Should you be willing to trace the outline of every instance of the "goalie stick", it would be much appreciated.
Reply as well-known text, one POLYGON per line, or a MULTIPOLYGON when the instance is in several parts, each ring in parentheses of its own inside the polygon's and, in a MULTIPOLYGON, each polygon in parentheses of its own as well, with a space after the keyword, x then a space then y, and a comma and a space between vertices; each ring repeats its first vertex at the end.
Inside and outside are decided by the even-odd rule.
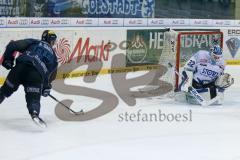
POLYGON ((83 109, 82 109, 78 112, 77 112, 73 110, 68 106, 61 102, 56 98, 50 94, 49 93, 49 97, 50 97, 54 100, 59 103, 71 112, 75 115, 83 115, 84 113, 83 109))
POLYGON ((197 91, 194 87, 190 86, 188 89, 188 93, 189 93, 203 106, 208 106, 214 103, 215 102, 221 98, 218 96, 217 96, 212 99, 208 101, 204 100, 204 99, 197 91))

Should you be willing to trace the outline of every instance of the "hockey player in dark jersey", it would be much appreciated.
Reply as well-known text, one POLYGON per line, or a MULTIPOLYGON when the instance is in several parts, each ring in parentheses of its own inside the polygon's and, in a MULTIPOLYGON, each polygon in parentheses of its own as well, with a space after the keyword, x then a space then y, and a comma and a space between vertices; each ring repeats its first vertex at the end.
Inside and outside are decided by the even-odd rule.
POLYGON ((40 103, 41 95, 46 97, 49 95, 51 88, 51 83, 56 77, 58 63, 57 58, 53 49, 52 48, 57 38, 56 34, 52 31, 48 30, 44 30, 41 40, 31 39, 25 39, 21 40, 13 41, 8 44, 4 53, 3 58, 2 66, 10 71, 3 85, 0 89, 0 103, 2 103, 4 99, 10 97, 18 88, 20 84, 24 86, 26 102, 27 102, 27 108, 31 117, 35 123, 43 127, 47 127, 46 126, 45 122, 39 117, 41 104, 40 103), (22 53, 16 60, 14 66, 14 61, 15 59, 13 55, 15 51, 22 53))

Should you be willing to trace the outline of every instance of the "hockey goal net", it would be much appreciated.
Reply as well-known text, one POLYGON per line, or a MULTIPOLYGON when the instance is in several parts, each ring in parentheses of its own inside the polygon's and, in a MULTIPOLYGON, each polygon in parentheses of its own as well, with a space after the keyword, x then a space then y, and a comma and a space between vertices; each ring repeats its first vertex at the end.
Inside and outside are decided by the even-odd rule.
POLYGON ((194 32, 179 32, 177 37, 177 41, 176 58, 176 62, 175 66, 176 70, 175 77, 175 88, 177 88, 179 84, 180 78, 178 74, 176 73, 181 73, 182 71, 182 69, 186 62, 190 59, 193 54, 200 50, 205 50, 209 51, 211 47, 215 44, 217 44, 221 46, 222 48, 223 44, 223 33, 219 31, 207 31, 209 32, 203 31, 200 32, 198 31, 194 32))
POLYGON ((159 88, 158 89, 160 90, 166 88, 167 88, 166 84, 171 84, 173 89, 162 97, 168 96, 167 97, 171 96, 170 97, 174 95, 174 89, 175 91, 178 87, 180 80, 179 72, 180 73, 182 72, 182 68, 185 64, 190 58, 191 56, 199 50, 209 50, 211 46, 215 43, 219 44, 221 47, 223 44, 223 33, 218 31, 194 31, 188 32, 190 31, 184 32, 185 31, 178 32, 171 30, 169 31, 164 33, 164 36, 163 49, 160 56, 159 63, 162 66, 167 69, 166 73, 159 79, 165 83, 158 85, 153 85, 155 84, 148 85, 140 89, 141 91, 145 91, 155 89, 159 88))

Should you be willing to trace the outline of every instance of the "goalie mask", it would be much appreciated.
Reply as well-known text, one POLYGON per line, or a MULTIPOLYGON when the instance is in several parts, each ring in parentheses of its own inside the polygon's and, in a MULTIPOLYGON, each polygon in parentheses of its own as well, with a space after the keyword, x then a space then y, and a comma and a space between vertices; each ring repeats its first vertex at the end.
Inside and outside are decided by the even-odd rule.
POLYGON ((215 45, 210 49, 210 53, 213 61, 215 61, 215 62, 220 60, 223 56, 222 52, 222 48, 218 45, 215 45))

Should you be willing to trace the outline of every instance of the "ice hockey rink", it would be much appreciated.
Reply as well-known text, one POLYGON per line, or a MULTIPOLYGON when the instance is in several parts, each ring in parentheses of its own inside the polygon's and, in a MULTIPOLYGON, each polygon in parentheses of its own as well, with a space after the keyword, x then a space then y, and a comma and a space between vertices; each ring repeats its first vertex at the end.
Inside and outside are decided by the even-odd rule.
MULTIPOLYGON (((137 99, 137 105, 130 107, 119 98, 119 103, 116 109, 109 113, 99 118, 94 119, 90 121, 78 122, 68 122, 58 119, 55 113, 55 108, 57 103, 50 98, 42 98, 42 102, 41 117, 48 123, 48 128, 43 130, 36 126, 32 121, 27 111, 22 87, 10 98, 5 100, 0 106, 0 160, 71 160, 75 159, 88 160, 128 160, 132 159, 143 160, 149 159, 174 160, 240 160, 240 154, 239 150, 240 142, 240 85, 240 71, 238 66, 227 66, 226 71, 231 73, 235 79, 235 84, 225 92, 225 100, 224 105, 218 106, 200 107, 177 102, 171 99, 162 99, 157 97, 137 99), (137 113, 140 109, 142 113, 155 113, 159 110, 165 113, 178 113, 182 114, 192 112, 192 120, 184 122, 141 122, 120 121, 119 115, 126 113, 137 113)), ((70 98, 74 100, 72 108, 76 110, 80 109, 89 110, 98 105, 100 102, 91 98, 78 96, 64 95, 54 91, 51 93, 59 99, 70 98)), ((91 88, 104 90, 117 95, 112 85, 112 81, 109 75, 100 75, 93 84, 83 84, 91 88)), ((75 78, 69 79, 66 83, 78 85, 83 85, 82 78, 75 78)))

